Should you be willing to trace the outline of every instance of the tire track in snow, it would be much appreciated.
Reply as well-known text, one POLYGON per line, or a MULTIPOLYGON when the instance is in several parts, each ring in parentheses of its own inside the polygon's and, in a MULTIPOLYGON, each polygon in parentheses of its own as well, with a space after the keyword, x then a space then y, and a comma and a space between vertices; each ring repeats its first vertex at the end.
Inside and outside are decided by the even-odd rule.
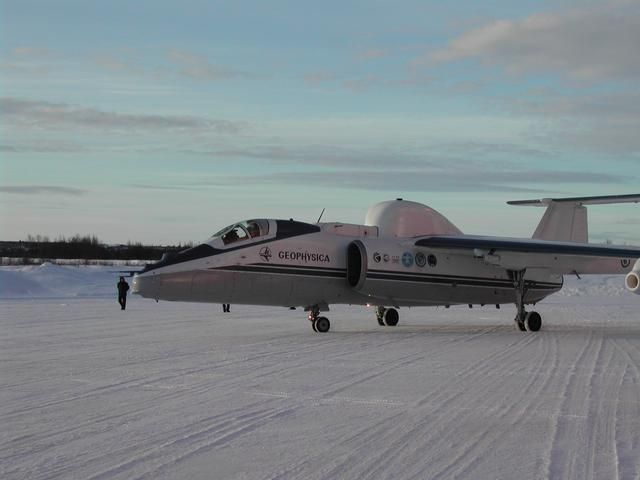
MULTIPOLYGON (((495 405, 494 410, 499 423, 503 419, 509 426, 509 430, 528 420, 532 414, 535 415, 535 404, 540 395, 545 392, 552 381, 551 373, 556 369, 559 362, 559 349, 557 337, 543 334, 535 337, 540 346, 540 351, 534 359, 539 361, 533 362, 535 369, 525 373, 528 379, 525 386, 517 390, 517 394, 505 399, 508 403, 506 410, 495 405)), ((464 477, 473 478, 473 469, 485 459, 484 454, 498 443, 504 432, 493 425, 488 425, 488 429, 477 433, 474 439, 460 447, 461 451, 449 461, 449 465, 445 465, 435 472, 430 472, 430 477, 434 479, 443 478, 443 479, 464 477)), ((423 472, 417 472, 412 478, 422 478, 423 472)), ((471 412, 466 416, 475 416, 478 411, 471 412)))
MULTIPOLYGON (((412 422, 411 427, 407 428, 406 423, 399 422, 381 436, 369 438, 357 438, 357 444, 362 443, 369 445, 368 455, 361 459, 354 465, 348 463, 335 465, 328 471, 323 468, 314 474, 315 478, 331 479, 337 476, 343 478, 373 478, 382 477, 385 469, 390 466, 399 455, 404 455, 409 451, 417 451, 415 446, 411 447, 414 442, 415 438, 424 438, 419 434, 426 431, 434 431, 436 426, 440 426, 437 431, 446 430, 446 424, 457 421, 436 413, 440 408, 453 409, 459 412, 465 411, 471 415, 476 411, 471 405, 473 399, 453 408, 451 402, 459 396, 458 392, 450 393, 448 388, 443 392, 431 393, 425 398, 438 398, 437 402, 433 400, 426 403, 424 398, 410 406, 409 411, 414 412, 436 405, 436 409, 429 414, 423 416, 420 420, 412 422)), ((493 363, 510 356, 514 349, 519 349, 535 340, 534 336, 524 337, 519 336, 517 340, 497 352, 493 352, 456 375, 455 385, 463 385, 466 380, 491 369, 493 363)), ((482 391, 491 391, 492 387, 489 383, 482 386, 482 391)), ((429 444, 429 441, 421 441, 421 444, 429 444)), ((424 458, 424 449, 422 454, 424 458)))
POLYGON ((604 340, 601 334, 597 335, 591 330, 588 341, 575 361, 567 375, 562 395, 563 399, 560 403, 553 427, 553 435, 550 442, 549 459, 546 474, 547 478, 582 478, 576 471, 580 454, 584 456, 585 452, 575 451, 576 441, 583 438, 583 425, 570 416, 571 412, 576 412, 581 415, 587 417, 589 412, 589 384, 584 385, 583 378, 588 376, 590 382, 595 374, 598 360, 602 351, 604 340), (581 375, 577 373, 584 358, 593 358, 588 375, 581 375))

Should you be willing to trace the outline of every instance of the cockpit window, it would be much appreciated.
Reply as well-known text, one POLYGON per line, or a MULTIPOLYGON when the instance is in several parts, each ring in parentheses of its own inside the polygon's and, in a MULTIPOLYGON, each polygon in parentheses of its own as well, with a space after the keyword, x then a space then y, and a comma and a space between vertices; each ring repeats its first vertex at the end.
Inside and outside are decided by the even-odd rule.
POLYGON ((267 235, 269 232, 269 221, 262 219, 255 219, 239 223, 225 228, 213 235, 213 238, 221 238, 224 244, 225 245, 267 235))
POLYGON ((250 237, 249 236, 246 230, 240 225, 235 225, 225 233, 222 236, 223 243, 226 245, 232 243, 245 240, 250 237))
POLYGON ((249 220, 244 223, 249 234, 253 238, 267 235, 269 232, 269 224, 268 220, 260 219, 258 220, 249 220))

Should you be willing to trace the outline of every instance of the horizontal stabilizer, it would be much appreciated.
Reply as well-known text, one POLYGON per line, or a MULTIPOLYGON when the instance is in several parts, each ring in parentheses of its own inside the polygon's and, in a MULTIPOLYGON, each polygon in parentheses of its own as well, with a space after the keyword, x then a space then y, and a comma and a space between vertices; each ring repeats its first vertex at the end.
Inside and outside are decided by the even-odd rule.
POLYGON ((640 203, 640 194, 627 194, 625 195, 618 195, 562 198, 545 198, 537 200, 508 201, 507 204, 519 206, 544 206, 546 210, 535 231, 532 238, 537 239, 584 243, 588 243, 588 234, 587 205, 594 205, 628 203, 640 203))
POLYGON ((629 203, 640 203, 640 194, 629 194, 625 195, 616 195, 602 196, 580 197, 556 198, 546 198, 534 200, 526 200, 508 201, 508 205, 525 206, 547 206, 553 203, 572 203, 578 205, 593 205, 606 204, 629 203))

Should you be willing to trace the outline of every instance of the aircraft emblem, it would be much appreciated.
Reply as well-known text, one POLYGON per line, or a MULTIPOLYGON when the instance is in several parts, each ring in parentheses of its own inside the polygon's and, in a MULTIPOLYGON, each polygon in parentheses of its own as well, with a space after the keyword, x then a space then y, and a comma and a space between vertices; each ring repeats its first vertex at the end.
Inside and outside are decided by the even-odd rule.
POLYGON ((419 267, 423 267, 426 265, 427 261, 425 254, 421 252, 417 252, 415 256, 415 262, 419 267))
POLYGON ((382 257, 381 257, 380 253, 376 252, 373 254, 373 258, 376 263, 378 263, 380 262, 382 257))
POLYGON ((268 262, 272 256, 272 253, 269 247, 264 247, 260 250, 259 254, 264 260, 268 262))
POLYGON ((410 252, 405 252, 402 256, 402 262, 404 266, 408 268, 412 266, 414 261, 413 256, 410 252))
POLYGON ((630 265, 631 261, 630 259, 621 259, 621 265, 623 268, 627 268, 630 265))

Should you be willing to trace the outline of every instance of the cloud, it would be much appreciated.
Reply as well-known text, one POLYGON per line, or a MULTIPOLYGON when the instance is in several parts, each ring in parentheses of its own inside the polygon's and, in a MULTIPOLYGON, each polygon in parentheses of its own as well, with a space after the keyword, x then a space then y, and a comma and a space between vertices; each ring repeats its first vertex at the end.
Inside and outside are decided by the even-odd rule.
POLYGON ((368 75, 363 77, 352 79, 344 80, 341 85, 346 89, 350 91, 355 93, 359 93, 364 91, 378 84, 379 80, 378 76, 374 75, 368 75))
POLYGON ((117 73, 125 73, 135 75, 144 75, 144 69, 130 61, 125 61, 109 54, 101 54, 95 57, 94 62, 99 66, 106 70, 117 73))
POLYGON ((581 80, 624 79, 638 79, 640 75, 640 63, 637 59, 638 46, 640 42, 640 6, 635 2, 607 2, 603 6, 578 9, 556 14, 534 14, 522 20, 497 20, 469 31, 454 39, 444 48, 430 53, 415 60, 414 65, 454 62, 469 59, 477 59, 487 64, 503 66, 507 71, 516 74, 550 72, 581 80))
POLYGON ((47 48, 30 46, 21 46, 11 49, 11 55, 15 57, 24 58, 31 58, 48 59, 57 56, 57 53, 53 50, 47 48))
POLYGON ((383 58, 389 56, 391 52, 391 50, 387 48, 381 48, 377 49, 369 49, 359 53, 356 58, 360 61, 367 61, 375 59, 383 58))
POLYGON ((53 195, 76 196, 84 195, 87 191, 83 189, 68 187, 51 186, 41 185, 25 185, 21 186, 0 186, 0 193, 27 195, 53 195))
POLYGON ((214 64, 210 63, 206 57, 182 50, 178 49, 170 49, 167 54, 169 60, 179 68, 180 74, 193 80, 204 81, 212 81, 227 80, 237 78, 245 78, 252 77, 248 73, 236 70, 229 67, 214 64))
POLYGON ((469 141, 456 143, 444 144, 437 147, 448 153, 452 154, 470 156, 476 157, 480 156, 485 157, 485 156, 506 155, 520 157, 549 157, 550 153, 544 151, 539 149, 517 144, 481 142, 473 142, 469 141))
POLYGON ((534 115, 554 120, 552 127, 544 134, 546 142, 550 139, 555 145, 564 145, 576 149, 616 154, 640 154, 640 94, 635 92, 619 92, 615 93, 565 96, 555 94, 540 94, 534 99, 519 98, 510 102, 515 112, 521 114, 534 115))
POLYGON ((376 172, 357 170, 334 172, 319 171, 313 172, 287 172, 265 175, 246 175, 221 176, 190 183, 195 186, 266 185, 287 185, 296 184, 327 188, 338 188, 377 191, 412 192, 420 191, 431 192, 484 192, 491 190, 525 193, 542 193, 547 187, 571 184, 602 184, 623 185, 634 180, 620 175, 566 171, 508 171, 441 169, 423 169, 385 172, 380 171, 376 172))
POLYGON ((64 152, 69 153, 74 153, 86 151, 86 149, 81 146, 74 143, 54 141, 48 141, 37 139, 33 139, 27 142, 20 142, 19 144, 7 145, 0 145, 0 152, 21 153, 27 152, 44 153, 60 153, 64 152))
POLYGON ((304 75, 303 79, 305 83, 311 86, 318 86, 324 83, 334 81, 338 78, 334 73, 325 71, 321 72, 315 72, 304 75))
POLYGON ((5 123, 12 125, 18 124, 30 127, 58 127, 62 124, 76 127, 102 129, 123 130, 129 131, 133 129, 156 131, 213 131, 224 134, 233 134, 238 133, 246 127, 245 123, 222 120, 214 120, 192 116, 165 115, 128 114, 113 112, 108 112, 92 108, 83 107, 67 104, 17 99, 4 97, 0 99, 0 112, 5 123))

